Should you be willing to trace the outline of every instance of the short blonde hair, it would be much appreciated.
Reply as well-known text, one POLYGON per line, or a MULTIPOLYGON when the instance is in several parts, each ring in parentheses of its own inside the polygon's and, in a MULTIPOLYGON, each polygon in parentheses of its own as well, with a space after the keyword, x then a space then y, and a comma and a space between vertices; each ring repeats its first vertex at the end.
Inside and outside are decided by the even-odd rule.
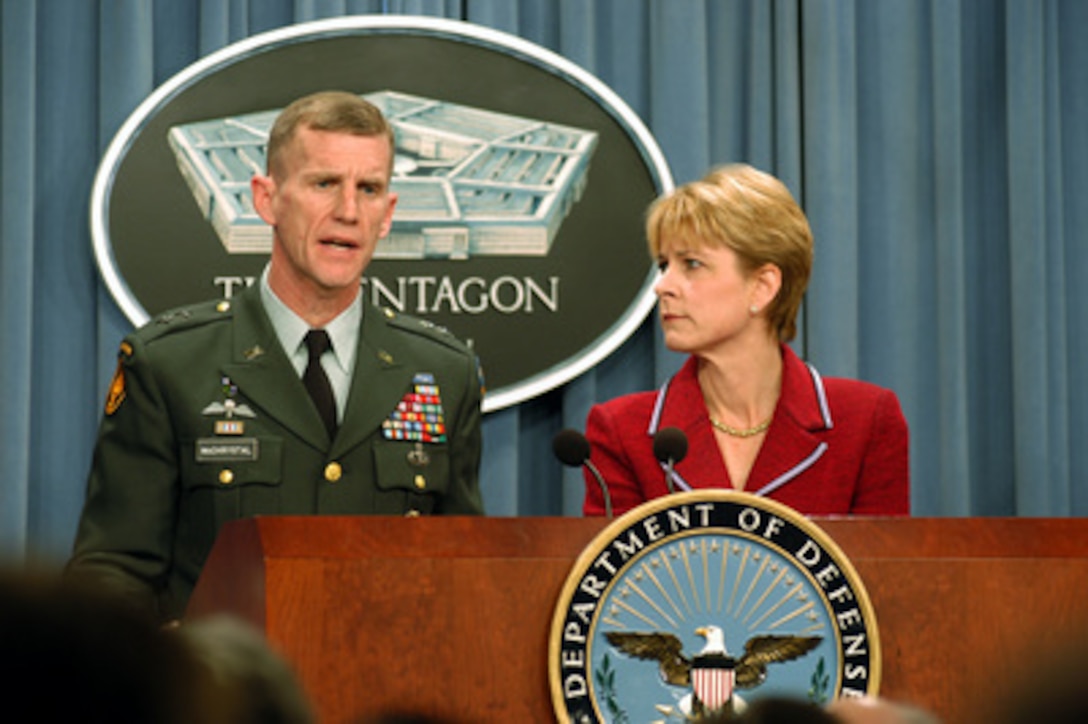
POLYGON ((685 184, 654 201, 648 210, 646 228, 651 257, 658 258, 665 237, 681 237, 693 244, 727 247, 737 255, 744 273, 749 274, 769 263, 781 270, 781 289, 767 309, 768 322, 780 341, 787 342, 796 336, 796 317, 811 274, 813 258, 813 238, 807 218, 785 185, 775 177, 744 164, 732 164, 714 168, 702 179, 685 184))

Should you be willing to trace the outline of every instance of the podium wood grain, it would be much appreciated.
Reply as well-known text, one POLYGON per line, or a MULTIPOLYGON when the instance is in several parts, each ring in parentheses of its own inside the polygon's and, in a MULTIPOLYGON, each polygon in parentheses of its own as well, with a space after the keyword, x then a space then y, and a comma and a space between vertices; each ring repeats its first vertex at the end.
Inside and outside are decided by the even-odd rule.
MULTIPOLYGON (((604 520, 554 517, 516 518, 267 517, 231 522, 222 530, 191 601, 189 617, 232 611, 264 629, 273 645, 293 663, 324 724, 352 723, 381 712, 402 708, 472 722, 546 722, 554 720, 547 671, 548 640, 554 606, 576 558, 604 525, 604 520)), ((876 612, 882 647, 882 694, 924 705, 952 724, 978 722, 978 708, 1002 694, 1032 665, 1031 652, 1054 645, 1088 618, 1088 522, 1075 519, 899 519, 823 518, 815 520, 845 552, 863 580, 876 612)))

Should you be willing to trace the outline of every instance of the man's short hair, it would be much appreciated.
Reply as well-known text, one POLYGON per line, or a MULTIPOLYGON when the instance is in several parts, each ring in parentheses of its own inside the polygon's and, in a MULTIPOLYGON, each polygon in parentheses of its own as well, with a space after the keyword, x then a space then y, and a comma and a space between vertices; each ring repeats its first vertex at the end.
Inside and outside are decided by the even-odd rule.
POLYGON ((267 172, 274 176, 283 173, 280 163, 284 150, 288 147, 300 127, 321 131, 341 132, 362 136, 384 136, 389 139, 392 161, 395 142, 393 129, 379 108, 360 96, 342 91, 323 91, 302 97, 288 105, 277 117, 269 134, 267 150, 267 172))

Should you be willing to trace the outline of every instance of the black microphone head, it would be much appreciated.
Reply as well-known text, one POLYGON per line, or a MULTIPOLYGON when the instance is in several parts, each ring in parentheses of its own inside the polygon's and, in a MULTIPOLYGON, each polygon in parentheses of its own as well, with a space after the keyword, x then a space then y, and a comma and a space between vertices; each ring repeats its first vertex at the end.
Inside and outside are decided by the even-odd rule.
POLYGON ((686 456, 688 448, 688 441, 684 432, 676 427, 667 427, 658 431, 653 437, 653 453, 659 462, 672 465, 679 463, 686 456))
POLYGON ((590 457, 590 445, 584 435, 576 430, 567 428, 560 431, 553 437, 553 451, 556 457, 565 465, 573 467, 578 467, 584 464, 590 457))

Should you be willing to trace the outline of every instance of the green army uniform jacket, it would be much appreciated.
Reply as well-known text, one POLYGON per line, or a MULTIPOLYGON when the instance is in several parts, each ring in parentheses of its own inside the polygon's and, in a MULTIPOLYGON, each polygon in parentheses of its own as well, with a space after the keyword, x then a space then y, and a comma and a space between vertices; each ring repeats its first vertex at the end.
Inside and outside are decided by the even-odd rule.
POLYGON ((163 619, 180 617, 221 526, 231 520, 258 515, 365 514, 483 514, 478 479, 481 445, 481 381, 475 356, 458 339, 426 322, 375 308, 365 308, 349 396, 336 437, 331 442, 314 405, 286 355, 263 308, 256 284, 230 301, 212 302, 167 312, 125 338, 99 432, 84 507, 67 575, 103 579, 155 609, 163 619), (404 424, 418 400, 428 401, 442 420, 421 433, 404 424))

